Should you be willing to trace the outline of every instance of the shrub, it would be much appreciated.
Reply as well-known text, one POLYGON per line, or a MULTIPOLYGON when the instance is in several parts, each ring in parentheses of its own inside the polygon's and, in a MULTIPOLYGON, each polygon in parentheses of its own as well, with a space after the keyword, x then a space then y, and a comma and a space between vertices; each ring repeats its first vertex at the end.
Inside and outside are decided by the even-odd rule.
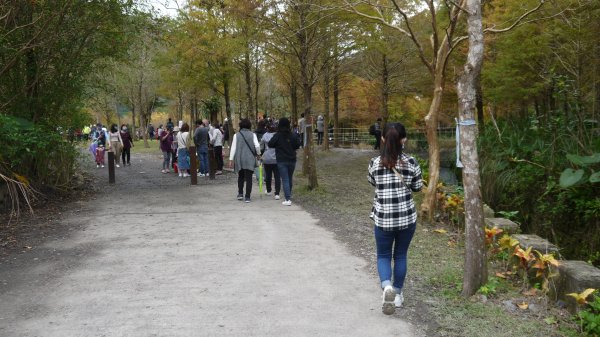
POLYGON ((0 114, 0 125, 3 130, 0 134, 0 146, 3 150, 0 154, 1 172, 6 175, 23 177, 29 182, 43 189, 67 189, 73 173, 76 160, 76 151, 73 145, 64 139, 57 130, 45 125, 35 125, 27 120, 0 114))

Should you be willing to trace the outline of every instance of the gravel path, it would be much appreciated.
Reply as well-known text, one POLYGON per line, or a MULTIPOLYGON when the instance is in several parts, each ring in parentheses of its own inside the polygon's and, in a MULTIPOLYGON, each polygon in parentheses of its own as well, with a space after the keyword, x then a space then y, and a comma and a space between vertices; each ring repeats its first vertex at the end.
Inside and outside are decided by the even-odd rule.
POLYGON ((93 200, 74 202, 59 221, 73 229, 68 234, 47 240, 41 246, 5 260, 0 265, 0 336, 391 336, 413 336, 415 329, 398 317, 382 315, 377 279, 366 270, 366 261, 355 256, 327 230, 317 225, 317 220, 297 205, 286 207, 266 196, 259 196, 257 185, 253 194, 253 202, 248 204, 236 201, 236 179, 231 173, 210 181, 201 178, 198 186, 190 186, 188 181, 160 173, 160 155, 133 153, 132 166, 117 169, 117 186, 107 186, 108 172, 90 167, 101 190, 93 200))

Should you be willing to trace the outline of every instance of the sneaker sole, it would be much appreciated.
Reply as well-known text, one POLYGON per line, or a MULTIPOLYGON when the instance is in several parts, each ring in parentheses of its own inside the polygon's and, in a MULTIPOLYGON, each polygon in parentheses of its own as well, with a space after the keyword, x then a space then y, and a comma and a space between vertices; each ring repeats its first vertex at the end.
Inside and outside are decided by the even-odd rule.
POLYGON ((393 315, 395 312, 396 307, 395 306, 393 302, 391 303, 385 302, 387 303, 383 303, 382 310, 382 312, 386 315, 393 315))
POLYGON ((394 302, 395 298, 395 294, 396 295, 394 291, 390 289, 390 290, 385 292, 384 295, 384 302, 382 305, 382 312, 387 315, 391 315, 394 314, 396 308, 394 302))

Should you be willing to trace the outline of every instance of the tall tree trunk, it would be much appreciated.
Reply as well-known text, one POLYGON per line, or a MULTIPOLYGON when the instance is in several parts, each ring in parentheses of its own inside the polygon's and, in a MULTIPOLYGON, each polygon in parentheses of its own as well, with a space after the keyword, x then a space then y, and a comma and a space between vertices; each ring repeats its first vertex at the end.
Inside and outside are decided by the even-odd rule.
POLYGON ((334 125, 333 146, 337 148, 340 146, 339 143, 339 94, 340 90, 339 85, 340 70, 339 63, 339 56, 338 54, 337 43, 334 47, 334 63, 333 86, 333 123, 334 125))
POLYGON ((255 65, 255 91, 254 110, 254 114, 255 120, 258 120, 259 104, 259 90, 260 82, 259 61, 258 57, 257 57, 255 65))
POLYGON ((383 122, 381 126, 385 126, 388 121, 389 115, 389 109, 388 105, 390 88, 389 87, 389 71, 388 67, 389 65, 387 55, 384 53, 382 56, 382 108, 383 112, 381 117, 383 122))
POLYGON ((445 78, 445 71, 441 68, 437 68, 434 78, 434 91, 432 101, 428 113, 425 118, 426 128, 426 136, 428 145, 429 163, 429 179, 423 202, 421 206, 421 213, 431 222, 436 210, 437 198, 436 191, 439 178, 440 159, 438 137, 437 133, 438 125, 438 118, 442 100, 445 78))
POLYGON ((121 124, 121 118, 120 114, 118 110, 118 104, 117 99, 118 98, 114 97, 114 101, 115 115, 116 113, 118 123, 117 123, 120 130, 121 124))
POLYGON ((148 141, 148 131, 147 133, 148 127, 147 122, 145 118, 145 112, 144 114, 145 109, 143 93, 142 88, 143 90, 143 75, 142 73, 138 87, 138 105, 139 109, 140 127, 142 128, 143 132, 144 147, 146 148, 150 148, 148 141))
POLYGON ((230 143, 234 135, 233 124, 231 106, 230 90, 230 86, 229 79, 225 79, 223 82, 224 93, 225 105, 226 115, 229 122, 228 121, 229 137, 229 141, 230 143))
POLYGON ((184 106, 184 102, 183 91, 180 89, 178 89, 177 94, 178 98, 178 102, 176 112, 176 114, 175 118, 177 121, 182 120, 183 116, 184 106))
POLYGON ((132 134, 135 140, 136 136, 137 138, 136 127, 136 105, 134 104, 132 104, 132 134))
POLYGON ((305 121, 307 121, 306 134, 306 141, 304 145, 304 157, 303 164, 304 172, 308 179, 308 188, 312 190, 318 187, 315 156, 314 155, 314 147, 312 133, 313 133, 312 120, 312 86, 305 80, 303 84, 304 108, 305 121))
POLYGON ((296 80, 293 78, 291 79, 290 88, 291 107, 292 113, 292 119, 295 125, 298 121, 298 99, 297 84, 296 80))
POLYGON ((330 67, 326 67, 324 75, 324 105, 323 124, 324 128, 323 141, 322 150, 329 150, 328 127, 329 123, 330 105, 330 67))
POLYGON ((487 282, 487 262, 485 244, 485 236, 483 212, 483 207, 481 197, 479 167, 477 145, 478 130, 474 121, 477 101, 477 89, 476 82, 481 70, 484 46, 481 10, 481 0, 467 0, 467 15, 469 43, 467 59, 457 85, 458 101, 459 106, 461 159, 464 166, 463 171, 464 203, 466 220, 465 225, 465 266, 462 295, 467 297, 473 295, 481 286, 487 282))
POLYGON ((484 123, 484 113, 483 94, 481 82, 481 72, 480 72, 476 79, 476 101, 477 117, 477 121, 479 128, 479 132, 483 131, 484 123))
POLYGON ((250 46, 247 44, 244 56, 244 64, 243 66, 246 85, 246 105, 247 103, 246 112, 246 117, 251 120, 252 120, 251 116, 253 111, 253 97, 252 84, 251 73, 250 54, 249 50, 250 46))

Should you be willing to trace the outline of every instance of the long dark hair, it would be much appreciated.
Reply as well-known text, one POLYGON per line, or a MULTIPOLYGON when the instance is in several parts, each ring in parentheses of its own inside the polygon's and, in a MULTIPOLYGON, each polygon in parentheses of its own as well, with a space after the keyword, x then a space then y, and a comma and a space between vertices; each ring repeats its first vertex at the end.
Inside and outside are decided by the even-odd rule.
POLYGON ((400 123, 387 123, 383 131, 383 136, 385 140, 382 147, 381 152, 381 165, 389 169, 391 169, 396 166, 396 164, 402 154, 402 147, 403 149, 402 140, 407 136, 405 127, 400 123))
POLYGON ((290 127, 290 120, 285 117, 283 117, 279 119, 278 128, 278 132, 283 133, 289 133, 291 132, 290 127))

